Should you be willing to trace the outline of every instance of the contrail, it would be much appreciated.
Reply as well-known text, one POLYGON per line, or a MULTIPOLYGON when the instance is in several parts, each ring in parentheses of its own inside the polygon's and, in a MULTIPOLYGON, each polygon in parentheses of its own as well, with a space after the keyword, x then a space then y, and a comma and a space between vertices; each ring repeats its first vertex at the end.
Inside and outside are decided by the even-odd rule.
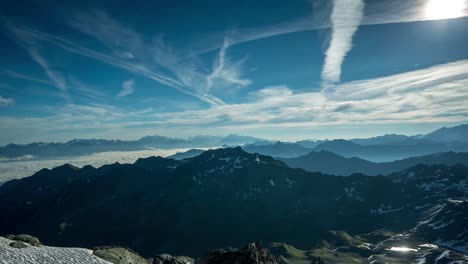
POLYGON ((360 24, 363 17, 364 4, 363 0, 333 0, 333 9, 331 15, 332 33, 330 43, 325 55, 326 55, 324 66, 322 72, 322 82, 325 84, 332 84, 340 81, 341 71, 341 67, 346 55, 352 49, 352 39, 360 24))

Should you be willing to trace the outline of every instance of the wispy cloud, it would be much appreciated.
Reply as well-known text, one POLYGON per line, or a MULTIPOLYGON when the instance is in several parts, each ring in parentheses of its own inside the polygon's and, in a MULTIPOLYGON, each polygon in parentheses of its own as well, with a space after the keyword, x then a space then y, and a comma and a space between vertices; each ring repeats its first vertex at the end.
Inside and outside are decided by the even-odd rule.
POLYGON ((326 83, 336 83, 340 81, 341 71, 341 67, 346 55, 352 49, 352 39, 360 24, 363 16, 364 6, 363 0, 333 0, 333 10, 331 14, 332 31, 330 44, 325 54, 326 54, 325 62, 323 67, 322 76, 322 80, 326 83))
POLYGON ((139 50, 143 44, 142 41, 142 37, 136 32, 115 20, 102 10, 96 9, 85 11, 72 15, 71 19, 65 18, 68 24, 85 34, 98 40, 103 44, 112 50, 115 55, 125 59, 132 59, 136 57, 139 50))
MULTIPOLYGON (((313 0, 315 8, 311 9, 311 13, 305 16, 267 26, 238 28, 230 34, 231 46, 260 39, 298 32, 323 29, 331 28, 333 25, 329 19, 330 12, 334 12, 328 7, 331 1, 327 0, 313 0)), ((430 0, 390 0, 386 1, 365 1, 365 11, 360 25, 370 25, 424 21, 437 20, 438 18, 427 15, 426 9, 430 0)), ((225 35, 224 31, 214 32, 203 37, 203 40, 196 43, 190 43, 191 46, 186 56, 192 56, 218 49, 225 35)), ((464 8, 456 17, 468 17, 468 8, 464 8)), ((360 2, 363 0, 349 1, 348 2, 360 2)), ((468 3, 464 5, 468 7, 468 3)), ((329 6, 333 9, 333 5, 329 6)))
POLYGON ((103 102, 107 102, 108 100, 109 95, 105 92, 98 88, 93 86, 90 86, 77 78, 71 75, 69 75, 68 80, 69 80, 70 92, 75 94, 78 95, 86 97, 89 99, 91 99, 103 102))
POLYGON ((216 95, 224 95, 236 92, 238 88, 246 87, 251 84, 250 80, 242 78, 245 59, 235 60, 231 59, 228 55, 229 42, 226 37, 213 63, 211 71, 207 72, 202 62, 196 56, 189 59, 181 60, 183 55, 177 53, 160 37, 155 39, 152 49, 155 61, 164 68, 168 70, 181 81, 184 85, 193 89, 199 94, 210 97, 220 105, 226 104, 216 95))
MULTIPOLYGON (((428 0, 416 0, 412 1, 400 0, 366 2, 365 13, 359 12, 357 7, 362 1, 355 1, 337 0, 335 5, 330 5, 328 1, 313 1, 320 8, 314 8, 310 15, 268 26, 248 28, 238 28, 229 32, 229 40, 228 45, 222 40, 226 38, 226 32, 214 32, 198 40, 189 42, 189 46, 175 52, 166 43, 159 41, 156 37, 156 42, 148 41, 130 27, 119 22, 102 10, 93 10, 76 14, 71 14, 66 21, 70 26, 95 39, 109 49, 111 53, 98 51, 80 43, 62 37, 23 27, 15 27, 31 43, 42 41, 75 54, 88 57, 151 79, 156 82, 175 89, 181 92, 194 97, 213 106, 225 105, 221 97, 225 94, 212 88, 222 87, 222 92, 232 90, 224 87, 232 88, 248 86, 251 81, 242 77, 243 59, 236 61, 230 61, 222 67, 222 56, 218 56, 214 62, 212 71, 206 71, 205 65, 199 63, 197 58, 198 54, 219 49, 219 55, 226 54, 229 47, 241 43, 263 38, 295 32, 328 28, 333 27, 337 35, 342 38, 332 38, 324 70, 324 79, 334 81, 339 80, 340 63, 345 57, 346 51, 352 44, 346 47, 345 34, 339 34, 343 30, 351 34, 356 24, 337 26, 341 19, 338 11, 339 3, 354 3, 354 15, 361 13, 362 17, 360 24, 364 25, 431 20, 424 12, 428 0), (328 19, 330 12, 329 7, 336 11, 337 16, 336 23, 328 19)), ((463 16, 468 15, 468 10, 464 10, 463 16)), ((60 84, 59 77, 53 83, 60 84)))
MULTIPOLYGON (((66 99, 67 101, 71 101, 68 91, 66 80, 62 73, 54 69, 50 64, 40 53, 38 49, 37 44, 35 40, 31 35, 24 31, 14 26, 10 23, 7 23, 7 26, 17 39, 22 47, 26 50, 33 60, 41 67, 53 86, 60 90, 60 95, 66 99)), ((15 78, 28 79, 32 81, 45 83, 46 82, 37 79, 29 78, 22 74, 16 74, 10 71, 6 71, 6 73, 15 78)))
POLYGON ((229 40, 225 37, 222 47, 221 47, 216 61, 213 66, 213 70, 206 78, 207 86, 207 90, 210 91, 213 87, 218 85, 221 88, 228 86, 234 85, 238 87, 245 87, 251 84, 250 80, 241 78, 241 67, 243 62, 242 60, 235 63, 231 63, 228 58, 226 53, 229 46, 229 40))
MULTIPOLYGON (((103 44, 108 47, 119 57, 126 60, 137 66, 141 72, 142 69, 152 72, 153 77, 158 74, 159 79, 163 79, 163 84, 167 85, 185 93, 198 98, 212 105, 223 105, 224 103, 221 99, 211 93, 206 83, 206 74, 196 57, 181 62, 181 57, 169 46, 164 41, 161 36, 153 38, 152 42, 146 43, 143 37, 129 26, 121 24, 102 10, 90 10, 92 11, 77 14, 68 23, 80 31, 98 40, 103 44), (159 67, 165 72, 169 71, 171 75, 157 73, 159 67), (148 56, 149 53, 154 56, 148 56)), ((239 74, 240 63, 231 63, 225 65, 231 67, 224 70, 225 79, 217 84, 235 85, 236 78, 239 74), (230 72, 233 76, 227 76, 230 72), (233 77, 228 80, 227 77, 233 77)))
MULTIPOLYGON (((94 100, 103 101, 107 101, 108 95, 100 89, 85 84, 74 76, 69 73, 67 80, 67 92, 74 96, 83 96, 94 100)), ((56 89, 56 84, 49 80, 37 78, 33 76, 28 75, 14 71, 3 69, 5 70, 0 70, 0 74, 7 77, 26 81, 38 84, 41 86, 45 85, 46 87, 50 87, 56 89)), ((34 94, 38 95, 57 96, 63 98, 63 93, 58 94, 51 91, 46 91, 39 87, 33 86, 31 87, 17 92, 22 92, 26 95, 34 94)))
POLYGON ((174 50, 165 42, 161 36, 152 38, 142 36, 130 27, 118 22, 102 10, 93 10, 71 15, 72 19, 66 20, 69 25, 84 34, 98 41, 112 51, 109 53, 95 50, 79 43, 65 38, 24 27, 12 27, 15 32, 25 38, 29 39, 32 48, 36 42, 45 42, 75 54, 88 57, 151 79, 159 83, 199 99, 213 106, 225 105, 225 103, 219 96, 225 95, 226 90, 236 91, 232 88, 244 87, 250 85, 251 81, 242 77, 245 58, 234 60, 228 57, 227 51, 230 43, 225 40, 219 50, 219 54, 214 62, 212 71, 206 72, 206 66, 196 56, 188 59, 180 52, 174 50))
POLYGON ((28 48, 28 52, 30 53, 31 57, 37 64, 41 66, 44 71, 53 84, 63 92, 66 93, 67 91, 67 86, 65 78, 61 73, 53 69, 52 68, 46 60, 41 56, 37 50, 32 48, 28 48))
POLYGON ((4 69, 0 71, 0 74, 2 74, 11 78, 19 79, 29 81, 35 82, 40 84, 44 84, 52 86, 54 85, 53 83, 47 80, 37 78, 20 73, 13 71, 4 69))
POLYGON ((9 98, 1 96, 0 97, 0 107, 6 107, 11 106, 15 104, 15 100, 13 98, 9 98))
POLYGON ((134 87, 135 81, 133 80, 127 80, 122 83, 122 87, 121 91, 117 94, 117 97, 120 98, 125 97, 133 93, 134 91, 134 87))
MULTIPOLYGON (((316 127, 334 124, 364 123, 368 124, 387 123, 454 122, 468 121, 466 106, 468 78, 466 71, 468 61, 461 61, 396 75, 381 78, 344 83, 339 83, 341 65, 352 44, 352 37, 359 25, 415 21, 426 19, 422 16, 416 16, 415 10, 420 12, 423 1, 392 1, 406 7, 418 6, 410 12, 399 7, 390 13, 375 0, 366 5, 366 14, 362 14, 363 6, 362 1, 335 0, 331 25, 322 13, 264 28, 242 29, 229 33, 227 40, 225 32, 220 33, 219 38, 208 38, 209 43, 201 42, 195 45, 208 44, 198 51, 214 50, 218 51, 211 68, 198 61, 197 56, 185 57, 189 52, 174 49, 160 37, 145 42, 135 31, 115 21, 111 17, 100 11, 90 12, 97 15, 92 19, 82 14, 75 17, 72 26, 98 41, 108 48, 106 52, 92 48, 79 42, 55 35, 24 27, 13 28, 27 45, 31 57, 41 66, 49 80, 34 79, 18 73, 3 71, 8 76, 55 86, 61 91, 73 92, 75 87, 88 96, 102 99, 107 96, 91 92, 92 88, 76 85, 67 74, 67 79, 46 60, 40 46, 49 45, 77 55, 84 56, 144 77, 199 99, 200 107, 178 109, 179 112, 168 113, 151 109, 137 110, 123 108, 103 103, 83 105, 68 103, 62 108, 48 108, 49 117, 27 118, 16 118, 0 117, 0 127, 13 131, 26 128, 47 131, 52 128, 70 131, 90 131, 121 128, 138 126, 156 129, 166 128, 179 133, 192 133, 196 130, 209 134, 212 128, 229 129, 253 129, 269 127, 316 127), (267 87, 251 94, 244 103, 226 104, 216 92, 218 87, 227 88, 250 86, 251 81, 243 76, 244 59, 236 60, 228 55, 233 44, 292 32, 333 27, 332 42, 327 53, 326 73, 323 79, 336 84, 327 89, 317 92, 298 93, 286 85, 267 87), (210 108, 206 109, 202 102, 208 103, 210 108), (52 124, 44 128, 43 123, 52 124), (119 35, 123 36, 124 40, 119 40, 119 35), (354 6, 348 9, 349 2, 354 6)), ((123 84, 122 96, 133 92, 133 83, 126 88, 123 84)))
POLYGON ((15 27, 14 30, 35 41, 44 41, 48 43, 61 48, 69 52, 94 59, 105 63, 109 65, 117 67, 148 78, 159 83, 175 89, 179 91, 199 99, 211 105, 221 105, 225 103, 222 100, 210 94, 200 92, 199 90, 187 85, 176 79, 166 75, 157 72, 151 69, 151 63, 146 63, 142 64, 133 62, 114 56, 113 56, 87 48, 74 42, 61 37, 49 34, 32 29, 15 27))
POLYGON ((464 121, 468 120, 468 111, 464 105, 468 97, 468 92, 465 88, 468 82, 468 74, 466 70, 468 61, 461 61, 391 76, 368 80, 355 81, 336 85, 331 89, 320 92, 295 93, 286 86, 279 86, 267 88, 255 93, 252 101, 240 104, 235 104, 213 109, 164 114, 166 122, 182 125, 202 123, 211 124, 218 126, 247 127, 284 126, 288 127, 301 126, 316 126, 334 124, 367 123, 396 123, 445 122, 464 121))
MULTIPOLYGON (((271 128, 286 130, 290 128, 314 128, 333 125, 367 124, 371 125, 384 124, 405 124, 463 122, 468 121, 468 111, 465 106, 468 99, 468 75, 466 71, 468 59, 386 77, 342 83, 324 91, 297 93, 287 86, 267 87, 251 94, 247 102, 220 106, 206 109, 164 113, 150 109, 136 111, 102 104, 78 105, 71 105, 58 109, 52 108, 48 110, 55 115, 42 118, 13 118, 0 117, 1 129, 14 130, 24 128, 45 130, 43 123, 54 124, 47 127, 78 131, 105 131, 111 129, 115 131, 122 131, 128 128, 162 129, 167 132, 172 131, 189 136, 194 131, 210 134, 214 129, 223 130, 229 129, 237 131, 253 131, 271 128)), ((148 130, 137 130, 143 133, 148 130)))

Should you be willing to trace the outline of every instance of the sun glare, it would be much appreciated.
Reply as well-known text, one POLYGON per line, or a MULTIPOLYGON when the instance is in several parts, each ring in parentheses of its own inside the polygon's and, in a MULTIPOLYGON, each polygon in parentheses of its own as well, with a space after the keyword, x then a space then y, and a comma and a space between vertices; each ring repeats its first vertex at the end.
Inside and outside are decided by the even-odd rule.
POLYGON ((427 18, 432 20, 443 19, 455 18, 464 16, 465 0, 429 0, 426 6, 426 14, 427 18))

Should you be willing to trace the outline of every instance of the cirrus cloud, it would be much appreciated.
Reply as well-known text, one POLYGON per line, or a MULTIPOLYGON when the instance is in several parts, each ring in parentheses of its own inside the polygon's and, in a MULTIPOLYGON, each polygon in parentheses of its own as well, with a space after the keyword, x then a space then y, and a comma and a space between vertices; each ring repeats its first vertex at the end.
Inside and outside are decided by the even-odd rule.
POLYGON ((370 125, 468 122, 468 110, 466 106, 468 99, 468 71, 468 59, 399 74, 379 78, 341 83, 323 91, 297 93, 289 87, 282 85, 264 88, 251 94, 247 102, 218 106, 213 106, 207 109, 160 113, 154 109, 131 110, 121 107, 98 104, 86 105, 68 105, 58 108, 52 107, 46 110, 52 115, 45 117, 32 117, 24 118, 0 117, 0 128, 10 134, 15 136, 26 129, 38 131, 45 135, 61 133, 67 134, 71 131, 86 131, 88 137, 95 137, 113 131, 117 136, 132 128, 132 134, 146 135, 150 131, 163 131, 181 136, 193 136, 193 132, 208 134, 215 130, 257 131, 270 128, 281 129, 286 132, 290 129, 324 127, 334 125, 342 125, 365 124, 370 125), (51 124, 44 128, 44 123, 51 124))
POLYGON ((127 80, 122 83, 122 87, 121 91, 117 94, 117 97, 120 98, 125 97, 133 93, 134 91, 134 87, 135 81, 133 80, 127 80))
POLYGON ((0 97, 0 107, 6 107, 11 106, 15 104, 15 100, 13 98, 9 98, 1 96, 0 97))

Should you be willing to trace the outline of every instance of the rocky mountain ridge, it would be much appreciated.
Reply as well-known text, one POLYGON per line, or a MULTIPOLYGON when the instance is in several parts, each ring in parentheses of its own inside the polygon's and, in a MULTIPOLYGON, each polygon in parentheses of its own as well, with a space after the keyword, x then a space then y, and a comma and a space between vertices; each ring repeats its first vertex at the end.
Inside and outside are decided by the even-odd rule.
POLYGON ((9 182, 0 187, 0 209, 4 216, 0 220, 0 234, 17 233, 28 233, 44 238, 46 243, 51 245, 89 247, 110 244, 115 244, 134 249, 145 256, 150 256, 160 252, 197 257, 206 254, 210 249, 232 246, 240 247, 248 241, 262 240, 266 243, 282 241, 300 248, 320 248, 322 240, 327 240, 330 230, 342 230, 354 236, 385 228, 396 234, 411 234, 407 239, 446 247, 455 252, 460 250, 459 244, 465 240, 467 236, 458 218, 448 219, 443 207, 453 213, 463 213, 463 206, 451 206, 454 200, 464 204, 468 196, 468 168, 461 166, 419 165, 386 177, 371 177, 357 174, 346 177, 334 176, 307 172, 300 169, 292 169, 282 162, 266 156, 244 152, 241 148, 227 148, 207 151, 196 157, 179 161, 157 157, 141 159, 133 164, 114 164, 96 168, 86 166, 82 168, 66 165, 50 170, 42 170, 30 177, 9 182), (443 219, 444 229, 424 229, 420 222, 443 219), (435 230, 451 230, 446 237, 435 230), (37 228, 36 222, 41 222, 41 228, 37 228), (437 213, 444 214, 436 218, 437 213))

